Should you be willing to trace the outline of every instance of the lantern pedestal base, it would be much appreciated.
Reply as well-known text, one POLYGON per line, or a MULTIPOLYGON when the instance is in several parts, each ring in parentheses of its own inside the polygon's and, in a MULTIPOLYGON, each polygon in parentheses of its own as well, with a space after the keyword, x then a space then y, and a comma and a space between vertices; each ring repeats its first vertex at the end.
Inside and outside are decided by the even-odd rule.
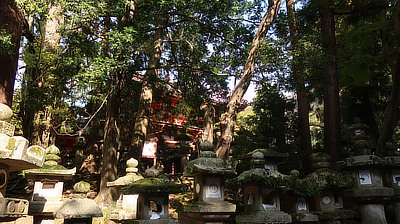
POLYGON ((236 205, 230 203, 225 201, 211 202, 198 201, 197 203, 189 203, 185 208, 185 212, 187 212, 190 217, 200 222, 197 223, 221 223, 225 220, 230 219, 235 213, 236 209, 236 205))
POLYGON ((292 216, 282 211, 258 211, 256 212, 247 213, 243 213, 240 215, 236 216, 236 223, 239 224, 241 223, 246 224, 259 224, 263 223, 268 224, 282 224, 291 223, 292 221, 292 216))

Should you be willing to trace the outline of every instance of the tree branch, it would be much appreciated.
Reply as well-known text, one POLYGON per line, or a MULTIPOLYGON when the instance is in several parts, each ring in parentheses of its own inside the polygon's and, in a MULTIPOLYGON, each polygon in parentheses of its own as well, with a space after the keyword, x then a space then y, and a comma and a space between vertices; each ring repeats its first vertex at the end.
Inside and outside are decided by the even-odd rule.
POLYGON ((54 127, 52 124, 51 126, 54 132, 58 135, 76 136, 80 136, 82 134, 83 130, 85 130, 93 119, 103 107, 105 103, 110 95, 114 90, 114 88, 112 88, 105 98, 104 98, 102 103, 93 115, 91 115, 90 119, 88 121, 85 126, 77 131, 77 133, 73 134, 62 134, 58 132, 57 131, 54 127))

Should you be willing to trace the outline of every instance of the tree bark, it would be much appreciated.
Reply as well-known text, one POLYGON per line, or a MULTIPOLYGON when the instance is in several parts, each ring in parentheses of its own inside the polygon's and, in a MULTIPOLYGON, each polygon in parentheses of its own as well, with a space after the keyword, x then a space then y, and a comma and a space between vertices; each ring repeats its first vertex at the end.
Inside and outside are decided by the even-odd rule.
POLYGON ((11 41, 13 45, 12 52, 0 52, 0 70, 2 74, 0 77, 0 102, 7 105, 11 107, 12 103, 15 78, 18 66, 19 50, 21 37, 23 33, 24 27, 24 17, 21 11, 19 10, 14 2, 9 0, 0 0, 0 30, 5 29, 5 35, 11 35, 11 41))
MULTIPOLYGON (((301 147, 302 151, 308 154, 312 153, 311 139, 309 123, 309 112, 310 108, 309 101, 308 92, 305 87, 304 82, 302 75, 302 70, 300 69, 298 57, 296 55, 298 54, 293 54, 292 73, 295 81, 295 85, 297 96, 298 107, 298 111, 300 122, 300 133, 301 147)), ((295 0, 286 0, 287 15, 289 19, 290 37, 291 41, 292 51, 300 51, 298 44, 299 33, 295 18, 295 0)))
POLYGON ((233 139, 234 129, 237 113, 237 109, 240 104, 242 100, 243 96, 247 90, 254 72, 255 63, 256 57, 258 54, 258 49, 262 41, 265 37, 268 31, 269 27, 276 17, 278 13, 281 2, 281 0, 270 0, 269 2, 268 9, 260 23, 259 27, 253 41, 251 49, 244 67, 244 72, 239 82, 236 86, 234 91, 228 103, 226 111, 220 118, 221 126, 221 136, 218 142, 216 149, 216 153, 218 158, 226 158, 229 156, 230 148, 231 143, 233 139))
POLYGON ((206 111, 204 112, 203 123, 203 127, 202 142, 207 141, 213 143, 214 131, 214 122, 215 110, 213 106, 207 103, 203 103, 200 108, 200 109, 206 111))
POLYGON ((336 166, 336 162, 340 159, 342 150, 340 128, 340 107, 339 100, 338 77, 338 71, 336 59, 336 49, 334 11, 334 4, 332 0, 325 0, 323 4, 320 6, 321 22, 322 43, 323 49, 327 58, 326 71, 323 78, 324 90, 324 147, 331 156, 331 164, 334 169, 336 166))
MULTIPOLYGON (((400 50, 397 50, 396 61, 392 63, 387 63, 391 66, 392 80, 392 85, 390 97, 386 109, 384 119, 381 130, 378 140, 377 145, 377 149, 376 153, 379 155, 386 155, 386 143, 391 141, 394 131, 398 121, 398 115, 400 111, 400 87, 400 50)), ((400 3, 396 3, 396 12, 393 21, 393 28, 395 35, 397 43, 400 44, 400 3)))
MULTIPOLYGON (((24 133, 31 143, 46 148, 52 143, 52 139, 55 139, 55 133, 52 129, 53 114, 52 112, 57 105, 55 96, 49 99, 44 99, 36 92, 44 92, 54 94, 54 83, 51 78, 47 78, 53 74, 50 68, 47 72, 36 65, 38 64, 28 64, 24 76, 25 81, 27 85, 25 89, 27 98, 22 103, 21 107, 24 111, 23 114, 23 121, 24 133), (36 91, 40 89, 42 91, 36 91)), ((41 61, 45 60, 46 63, 54 65, 56 64, 60 48, 59 42, 61 38, 61 34, 58 31, 60 27, 64 22, 64 18, 61 14, 62 8, 59 4, 52 2, 48 2, 49 13, 41 25, 40 36, 32 41, 40 41, 41 43, 42 49, 35 49, 42 52, 37 55, 37 61, 41 61), (53 57, 46 56, 49 58, 41 58, 41 56, 49 53, 53 57)), ((34 42, 29 42, 29 51, 34 55, 34 42)))
POLYGON ((164 14, 160 13, 156 15, 156 20, 153 44, 149 57, 148 69, 145 75, 142 85, 138 110, 135 121, 133 135, 131 143, 132 148, 130 154, 130 155, 140 159, 143 148, 146 136, 150 118, 152 102, 153 94, 153 85, 159 73, 160 62, 163 44, 163 40, 165 31, 165 26, 167 23, 167 18, 164 14))
POLYGON ((104 142, 102 155, 101 178, 100 185, 100 189, 98 195, 95 199, 97 203, 103 207, 107 207, 111 205, 114 200, 115 202, 118 198, 118 193, 115 187, 107 187, 107 183, 113 181, 117 178, 117 154, 120 136, 120 132, 118 124, 119 119, 120 101, 120 97, 118 93, 113 93, 107 102, 106 113, 106 120, 104 130, 104 142))
MULTIPOLYGON (((103 140, 104 140, 102 155, 101 176, 99 193, 95 199, 96 203, 100 205, 100 207, 109 207, 113 202, 117 200, 118 194, 117 190, 112 187, 108 187, 106 183, 113 181, 117 178, 117 154, 120 137, 120 132, 118 124, 119 120, 120 102, 121 76, 114 71, 110 76, 111 81, 110 85, 114 86, 113 91, 107 100, 106 110, 106 114, 103 140)), ((109 49, 106 35, 103 36, 101 53, 103 57, 109 57, 109 49)), ((104 19, 104 28, 103 33, 106 34, 112 27, 110 15, 107 15, 104 19)))

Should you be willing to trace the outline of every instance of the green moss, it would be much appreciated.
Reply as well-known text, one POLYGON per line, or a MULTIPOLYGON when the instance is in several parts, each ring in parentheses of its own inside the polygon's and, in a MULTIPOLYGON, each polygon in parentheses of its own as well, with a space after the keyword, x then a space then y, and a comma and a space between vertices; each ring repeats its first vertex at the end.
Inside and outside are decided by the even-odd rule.
POLYGON ((345 175, 336 171, 326 169, 324 170, 320 170, 310 174, 302 181, 306 184, 317 186, 320 188, 349 188, 353 186, 355 182, 354 178, 348 175, 345 175))
POLYGON ((332 157, 330 155, 324 152, 318 152, 311 154, 310 158, 312 162, 323 162, 330 161, 328 160, 332 157))
POLYGON ((46 161, 57 161, 55 162, 60 163, 62 159, 58 155, 52 154, 47 154, 45 158, 46 161))
POLYGON ((9 153, 8 152, 4 152, 0 151, 0 158, 7 157, 9 156, 9 153))
POLYGON ((30 154, 31 154, 37 157, 42 157, 44 155, 44 151, 42 147, 38 146, 31 146, 29 149, 30 154))
POLYGON ((125 194, 130 194, 145 193, 149 194, 154 193, 170 193, 172 194, 177 193, 181 193, 187 191, 188 187, 184 184, 177 184, 172 182, 167 178, 143 178, 145 179, 138 180, 134 182, 130 185, 124 188, 123 190, 125 194))
POLYGON ((272 171, 263 169, 251 169, 253 170, 246 171, 237 177, 226 181, 226 186, 237 186, 242 187, 246 185, 253 184, 263 184, 270 187, 280 189, 284 192, 282 193, 294 192, 294 193, 305 197, 313 195, 318 195, 322 193, 323 188, 316 184, 308 182, 304 182, 300 180, 297 176, 288 176, 280 174, 276 171, 272 171))
POLYGON ((339 209, 337 210, 329 211, 317 212, 314 214, 318 215, 319 219, 322 220, 339 220, 352 219, 355 217, 356 213, 356 212, 352 210, 339 209))
POLYGON ((51 154, 60 155, 60 151, 59 148, 54 145, 52 145, 47 148, 46 149, 46 154, 51 154))
POLYGON ((52 165, 44 164, 42 168, 42 169, 46 169, 61 170, 66 170, 66 168, 64 166, 60 165, 52 165))
POLYGON ((6 149, 9 150, 13 151, 15 150, 16 140, 13 138, 9 138, 8 145, 7 143, 6 149))
POLYGON ((44 173, 59 173, 60 170, 66 170, 66 168, 64 166, 60 165, 52 165, 44 164, 42 168, 39 169, 35 169, 27 170, 27 172, 31 171, 35 172, 44 173))
MULTIPOLYGON (((230 165, 227 160, 219 158, 208 158, 203 157, 190 161, 187 165, 187 167, 184 173, 184 176, 192 176, 200 173, 205 174, 216 174, 232 176, 236 174, 236 172, 230 165)), ((202 154, 204 153, 203 151, 202 154)))

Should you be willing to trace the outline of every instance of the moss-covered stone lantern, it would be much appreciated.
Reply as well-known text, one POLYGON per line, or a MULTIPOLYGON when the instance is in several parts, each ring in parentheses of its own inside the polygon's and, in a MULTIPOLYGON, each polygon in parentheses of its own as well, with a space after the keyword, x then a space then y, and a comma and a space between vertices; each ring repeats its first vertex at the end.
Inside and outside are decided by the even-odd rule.
POLYGON ((144 179, 142 175, 138 173, 138 161, 132 157, 131 159, 127 160, 126 165, 127 166, 126 171, 126 175, 117 179, 117 180, 107 183, 107 187, 116 187, 120 195, 119 199, 118 199, 116 204, 116 208, 111 211, 110 219, 113 220, 119 221, 135 219, 137 218, 137 202, 139 195, 137 194, 126 194, 122 193, 122 188, 127 186, 138 180, 144 179))
POLYGON ((14 136, 15 126, 10 123, 9 122, 12 116, 12 110, 6 105, 0 103, 0 222, 6 220, 8 221, 13 218, 17 218, 28 214, 28 207, 29 203, 27 200, 15 198, 6 198, 5 195, 9 177, 9 172, 42 167, 44 162, 45 154, 45 150, 39 146, 29 146, 29 141, 21 136, 14 136))
POLYGON ((199 223, 208 222, 217 223, 221 223, 225 220, 229 219, 236 212, 236 205, 235 205, 224 200, 224 182, 226 177, 233 176, 237 174, 225 159, 217 158, 215 153, 213 151, 213 145, 210 141, 205 141, 199 145, 201 152, 199 158, 196 159, 189 162, 186 170, 184 174, 186 176, 194 176, 194 201, 185 205, 185 210, 191 218, 195 219, 199 223))
POLYGON ((128 195, 139 194, 137 205, 137 220, 127 220, 125 223, 163 223, 177 223, 178 221, 174 219, 169 219, 169 194, 175 194, 184 192, 187 190, 187 186, 183 184, 178 184, 174 183, 163 174, 155 168, 151 167, 145 171, 145 178, 132 182, 130 185, 124 188, 124 195, 128 195))
POLYGON ((241 214, 236 216, 236 223, 265 223, 272 224, 291 223, 292 219, 291 215, 281 211, 281 206, 280 193, 278 188, 283 186, 287 176, 278 172, 276 168, 270 169, 264 164, 271 164, 273 168, 275 166, 272 154, 266 154, 270 161, 265 161, 263 151, 255 151, 252 155, 251 164, 254 168, 244 172, 235 178, 227 181, 228 185, 243 187, 244 189, 244 212, 241 214))
POLYGON ((358 119, 356 119, 356 123, 352 127, 353 133, 352 137, 354 145, 353 151, 354 155, 344 160, 338 162, 338 167, 344 171, 350 172, 353 177, 356 181, 354 187, 345 191, 345 196, 351 199, 359 204, 361 216, 361 220, 363 224, 369 223, 380 224, 386 224, 387 222, 385 214, 384 206, 389 200, 389 198, 393 196, 394 192, 392 188, 384 187, 383 182, 383 171, 384 167, 389 162, 379 157, 371 154, 368 138, 365 134, 364 130, 359 127, 367 127, 360 123, 358 119))
POLYGON ((63 203, 62 198, 63 188, 65 180, 70 180, 76 172, 76 168, 68 169, 61 165, 60 150, 56 146, 52 145, 46 149, 46 159, 42 168, 38 169, 32 169, 25 171, 25 176, 27 179, 31 179, 35 181, 32 200, 29 207, 29 214, 34 216, 34 222, 39 223, 44 222, 49 223, 54 219, 53 214, 63 203))
POLYGON ((312 213, 318 215, 320 221, 327 222, 334 220, 339 223, 354 219, 355 211, 344 209, 344 207, 342 195, 344 190, 351 188, 354 184, 354 180, 350 175, 346 175, 330 169, 330 165, 329 161, 330 157, 327 153, 319 152, 311 155, 312 166, 315 171, 307 176, 301 181, 303 185, 311 186, 315 189, 319 189, 319 193, 309 196, 312 200, 310 208, 312 213))
POLYGON ((312 195, 314 190, 313 186, 308 184, 304 184, 302 180, 299 177, 299 171, 293 169, 290 173, 292 186, 285 186, 289 189, 285 194, 285 198, 286 206, 285 211, 291 214, 292 218, 292 223, 315 223, 319 221, 318 216, 310 212, 310 202, 311 198, 310 195, 312 195))

